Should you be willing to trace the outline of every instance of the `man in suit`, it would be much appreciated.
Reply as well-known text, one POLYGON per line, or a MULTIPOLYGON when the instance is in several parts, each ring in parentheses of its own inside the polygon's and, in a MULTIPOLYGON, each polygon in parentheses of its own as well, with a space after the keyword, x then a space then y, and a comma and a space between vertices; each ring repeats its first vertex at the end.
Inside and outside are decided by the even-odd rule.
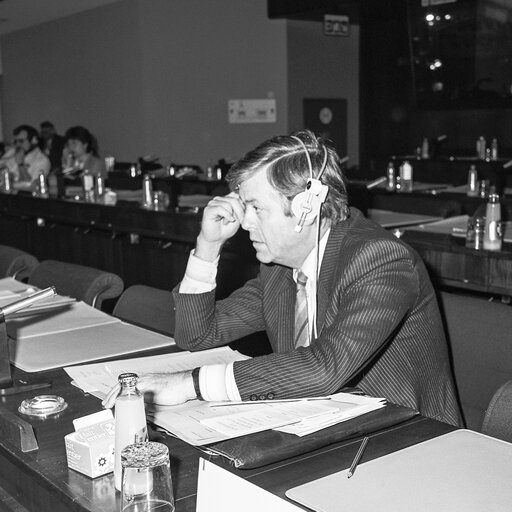
POLYGON ((201 350, 223 345, 254 332, 266 330, 273 353, 226 365, 203 366, 191 372, 141 376, 141 389, 152 391, 155 402, 172 404, 198 397, 208 400, 241 400, 279 399, 326 395, 348 386, 356 386, 369 395, 384 397, 392 402, 417 409, 426 416, 455 424, 460 422, 441 319, 433 289, 423 263, 411 248, 363 216, 358 210, 349 208, 339 158, 335 151, 308 130, 266 141, 235 164, 226 176, 232 191, 228 196, 213 198, 205 209, 195 250, 191 254, 184 279, 175 291, 176 321, 175 340, 180 347, 189 350, 201 350), (227 298, 216 302, 214 294, 217 263, 222 246, 241 227, 248 231, 261 266, 259 275, 227 298))

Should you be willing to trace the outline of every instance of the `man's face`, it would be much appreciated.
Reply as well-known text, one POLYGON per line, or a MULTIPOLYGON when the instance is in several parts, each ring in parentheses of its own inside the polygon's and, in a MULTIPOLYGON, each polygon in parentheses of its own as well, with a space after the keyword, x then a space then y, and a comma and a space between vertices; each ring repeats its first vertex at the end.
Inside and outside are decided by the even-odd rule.
POLYGON ((54 129, 53 128, 48 126, 45 126, 41 128, 40 135, 43 140, 47 140, 51 138, 52 138, 55 133, 54 129))
POLYGON ((25 130, 21 130, 17 135, 14 135, 14 145, 17 151, 22 151, 26 153, 30 152, 35 146, 32 141, 28 138, 28 134, 25 130))
POLYGON ((283 210, 283 197, 268 183, 265 167, 240 185, 239 194, 245 209, 244 217, 241 225, 243 229, 247 230, 256 252, 257 259, 264 263, 276 263, 293 268, 300 268, 307 255, 314 248, 315 230, 312 226, 305 226, 300 233, 296 232, 297 219, 292 216, 286 216, 283 210))

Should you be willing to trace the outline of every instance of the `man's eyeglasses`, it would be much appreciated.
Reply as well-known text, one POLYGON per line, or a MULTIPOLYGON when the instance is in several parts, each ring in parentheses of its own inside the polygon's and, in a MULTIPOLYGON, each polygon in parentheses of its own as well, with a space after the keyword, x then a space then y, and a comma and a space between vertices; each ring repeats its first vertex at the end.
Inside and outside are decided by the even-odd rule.
POLYGON ((14 141, 14 143, 23 143, 29 139, 25 138, 15 138, 14 141))

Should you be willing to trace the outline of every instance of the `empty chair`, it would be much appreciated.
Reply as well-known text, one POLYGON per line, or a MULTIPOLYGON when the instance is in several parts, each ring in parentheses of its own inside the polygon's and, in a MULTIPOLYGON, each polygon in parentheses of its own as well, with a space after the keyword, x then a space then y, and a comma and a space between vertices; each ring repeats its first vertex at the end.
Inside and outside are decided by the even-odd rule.
POLYGON ((140 326, 168 335, 174 335, 175 322, 174 321, 174 301, 171 291, 156 288, 144 285, 134 285, 127 288, 118 299, 113 311, 113 315, 121 319, 140 326))
POLYGON ((39 263, 37 258, 28 253, 16 248, 4 245, 0 245, 0 277, 12 277, 21 281, 28 279, 33 270, 39 263))
POLYGON ((32 285, 39 288, 45 288, 51 286, 55 286, 57 293, 64 296, 69 296, 86 303, 98 309, 102 309, 103 300, 117 298, 122 293, 124 286, 123 280, 118 275, 91 267, 69 263, 52 260, 45 260, 34 269, 28 281, 32 285))
POLYGON ((454 376, 463 414, 467 427, 474 430, 480 430, 485 411, 494 393, 502 383, 512 379, 512 356, 511 345, 512 319, 512 307, 498 302, 491 302, 483 298, 442 291, 439 296, 441 309, 444 318, 448 342, 452 360, 454 376))
POLYGON ((487 435, 501 439, 508 442, 512 442, 512 381, 508 381, 501 385, 492 398, 486 411, 483 422, 481 432, 487 435))

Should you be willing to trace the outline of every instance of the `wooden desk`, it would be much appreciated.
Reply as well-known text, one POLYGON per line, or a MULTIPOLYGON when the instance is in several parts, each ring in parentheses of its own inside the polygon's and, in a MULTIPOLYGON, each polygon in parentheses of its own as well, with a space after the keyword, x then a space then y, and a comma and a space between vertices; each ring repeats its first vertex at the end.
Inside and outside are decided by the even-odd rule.
MULTIPOLYGON (((45 372, 39 376, 52 380, 54 386, 47 392, 61 396, 70 404, 60 417, 43 420, 28 420, 33 426, 40 448, 36 451, 23 453, 6 442, 4 435, 0 439, 0 481, 5 490, 30 511, 48 512, 118 512, 119 503, 114 491, 112 474, 94 480, 67 468, 63 436, 73 430, 72 419, 101 410, 99 400, 82 392, 70 384, 70 380, 63 370, 45 372)), ((215 459, 220 465, 281 497, 286 489, 348 467, 361 440, 355 439, 340 443, 300 456, 261 468, 250 470, 234 470, 220 459, 215 459)), ((198 450, 177 439, 164 435, 157 434, 157 440, 168 444, 171 457, 171 469, 177 512, 191 512, 195 510, 198 460, 202 453, 198 450)), ((365 461, 442 434, 451 431, 454 427, 418 416, 411 421, 372 435, 364 456, 365 461)), ((34 393, 2 399, 1 407, 19 415, 17 408, 22 399, 32 397, 34 393)), ((14 370, 15 378, 26 378, 24 372, 14 370)))
POLYGON ((418 251, 428 269, 435 286, 443 288, 456 288, 491 294, 512 296, 512 244, 504 242, 502 251, 473 250, 465 248, 465 238, 454 237, 449 234, 435 233, 411 229, 403 231, 402 239, 418 251))

